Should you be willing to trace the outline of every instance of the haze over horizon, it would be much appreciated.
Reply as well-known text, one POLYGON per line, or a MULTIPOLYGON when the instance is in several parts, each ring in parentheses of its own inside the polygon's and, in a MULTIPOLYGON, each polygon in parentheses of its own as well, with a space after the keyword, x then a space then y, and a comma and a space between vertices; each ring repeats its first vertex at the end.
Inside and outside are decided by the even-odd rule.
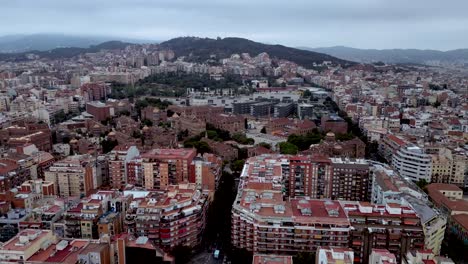
POLYGON ((381 0, 332 0, 319 3, 305 0, 292 0, 287 2, 260 0, 256 1, 238 0, 228 0, 224 1, 204 0, 189 2, 181 0, 169 0, 157 1, 139 0, 67 1, 51 0, 37 1, 19 0, 2 3, 2 11, 3 21, 9 21, 0 25, 0 35, 21 34, 52 33, 77 35, 113 36, 123 38, 154 40, 167 40, 179 36, 218 37, 242 37, 265 43, 280 44, 296 47, 318 47, 345 46, 357 48, 374 49, 408 48, 446 50, 465 48, 468 41, 468 17, 466 13, 468 2, 461 0, 451 1, 450 5, 441 5, 439 0, 415 0, 410 2, 402 0, 387 1, 381 0))

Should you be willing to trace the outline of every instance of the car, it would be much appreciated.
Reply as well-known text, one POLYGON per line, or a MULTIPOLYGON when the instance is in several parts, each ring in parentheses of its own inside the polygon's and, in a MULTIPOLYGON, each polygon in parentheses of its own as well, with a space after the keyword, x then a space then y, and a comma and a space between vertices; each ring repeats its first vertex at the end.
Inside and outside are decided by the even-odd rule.
POLYGON ((217 259, 219 258, 220 251, 219 250, 215 250, 213 254, 214 258, 217 259))

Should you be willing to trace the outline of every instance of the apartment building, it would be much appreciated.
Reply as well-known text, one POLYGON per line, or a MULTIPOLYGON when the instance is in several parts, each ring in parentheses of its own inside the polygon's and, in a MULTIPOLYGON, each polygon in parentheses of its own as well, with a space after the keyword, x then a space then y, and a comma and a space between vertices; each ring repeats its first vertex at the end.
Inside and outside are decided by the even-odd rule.
POLYGON ((446 213, 449 217, 454 215, 461 214, 468 214, 468 201, 463 199, 463 191, 458 187, 456 185, 450 184, 432 183, 427 186, 428 194, 431 200, 435 205, 439 207, 442 212, 446 213))
POLYGON ((369 262, 367 263, 378 264, 396 264, 397 262, 396 256, 392 253, 385 249, 373 249, 369 259, 369 262))
POLYGON ((283 199, 287 192, 284 184, 289 181, 289 174, 283 175, 282 170, 289 171, 290 163, 289 158, 295 159, 298 164, 305 162, 305 158, 282 155, 264 155, 248 159, 241 175, 238 194, 234 202, 232 212, 232 230, 231 237, 235 248, 243 248, 256 253, 273 254, 287 254, 294 255, 298 252, 307 251, 315 251, 319 245, 326 246, 347 247, 350 228, 349 223, 340 204, 335 201, 313 200, 308 197, 283 199))
POLYGON ((322 246, 317 249, 316 256, 316 262, 314 263, 323 264, 353 264, 354 262, 354 252, 352 249, 348 248, 342 248, 322 246))
POLYGON ((91 101, 93 102, 88 102, 86 105, 86 112, 90 114, 94 117, 94 119, 98 121, 102 121, 107 119, 114 115, 114 108, 107 105, 98 101, 91 101))
MULTIPOLYGON (((450 183, 452 171, 452 156, 450 152, 446 149, 444 152, 440 151, 436 154, 432 154, 431 157, 432 166, 431 177, 431 182, 436 183, 450 183)), ((463 185, 463 180, 461 181, 462 185, 463 185)))
POLYGON ((109 175, 110 183, 111 187, 118 189, 123 188, 128 184, 128 176, 127 171, 128 173, 127 167, 129 162, 139 155, 140 153, 137 147, 133 145, 118 145, 108 154, 109 160, 109 175))
POLYGON ((425 239, 424 238, 425 248, 430 250, 436 254, 439 254, 441 249, 447 222, 447 218, 443 213, 436 209, 428 199, 427 195, 424 193, 412 183, 402 178, 392 170, 381 167, 375 169, 373 177, 374 177, 372 191, 372 203, 381 204, 393 203, 410 206, 417 214, 420 217, 423 228, 425 239))
POLYGON ((371 180, 369 176, 369 164, 366 160, 362 159, 336 158, 331 158, 331 165, 333 172, 333 176, 331 198, 334 199, 360 201, 367 201, 369 198, 369 188, 371 185, 371 180))
POLYGON ((282 102, 284 103, 279 103, 273 106, 273 116, 277 118, 286 117, 287 117, 293 114, 296 108, 294 103, 290 102, 282 102))
POLYGON ((350 225, 342 207, 338 202, 318 200, 312 200, 293 198, 288 201, 283 201, 281 190, 271 190, 272 184, 251 183, 247 185, 236 198, 232 211, 232 245, 237 248, 243 248, 249 251, 268 254, 287 254, 294 255, 299 252, 310 251, 316 251, 318 246, 324 246, 346 247, 348 243, 350 225))
POLYGON ((274 113, 274 105, 277 103, 272 102, 265 101, 261 102, 257 102, 253 104, 250 105, 250 115, 256 117, 268 116, 272 116, 274 113))
POLYGON ((41 247, 45 244, 51 243, 56 240, 51 230, 38 230, 28 229, 20 232, 15 236, 0 246, 0 262, 5 263, 23 263, 36 253, 41 247))
POLYGON ((383 157, 386 161, 391 162, 393 154, 395 154, 397 150, 398 150, 408 144, 405 140, 399 137, 392 134, 388 134, 380 141, 379 142, 379 146, 378 151, 381 157, 383 157))
POLYGON ((177 185, 170 185, 163 191, 145 192, 127 192, 142 198, 134 200, 127 211, 127 215, 124 222, 125 230, 138 236, 146 236, 158 246, 165 250, 169 250, 177 245, 183 245, 193 247, 199 244, 205 227, 206 217, 209 201, 208 195, 198 190, 195 184, 181 184, 177 185))
POLYGON ((432 160, 430 155, 424 153, 424 150, 419 147, 412 145, 407 145, 397 150, 396 152, 392 157, 392 165, 398 173, 400 175, 405 178, 415 181, 422 180, 431 181, 432 169, 432 160))
POLYGON ((359 263, 368 263, 372 248, 386 248, 398 255, 398 259, 409 250, 423 248, 425 236, 420 217, 410 206, 393 203, 374 205, 367 202, 352 201, 314 200, 307 196, 289 197, 286 183, 296 179, 296 167, 293 172, 289 166, 305 164, 300 170, 305 171, 304 176, 310 174, 311 166, 307 162, 308 156, 268 155, 263 155, 248 159, 240 176, 238 193, 232 207, 232 229, 231 236, 234 248, 242 248, 256 253, 273 254, 293 254, 303 251, 316 251, 318 246, 349 247, 354 250, 354 262, 359 263))
POLYGON ((289 197, 306 196, 319 199, 324 198, 355 200, 363 201, 368 200, 370 183, 369 176, 369 165, 364 159, 330 158, 323 156, 315 155, 313 156, 297 156, 289 157, 289 168, 284 168, 281 173, 290 180, 285 182, 285 186, 288 190, 289 197))
POLYGON ((111 230, 103 230, 104 227, 99 228, 101 223, 108 223, 110 216, 114 213, 121 218, 116 220, 121 222, 123 218, 120 213, 126 208, 125 203, 118 199, 117 195, 112 191, 98 191, 98 192, 89 196, 84 199, 71 202, 68 202, 68 207, 63 214, 63 218, 59 221, 52 224, 52 228, 55 234, 65 238, 74 238, 95 239, 100 238, 100 234, 112 234, 111 230))
POLYGON ((460 149, 456 149, 452 151, 452 172, 450 176, 449 183, 457 185, 459 187, 464 188, 468 188, 468 152, 465 150, 460 149))
MULTIPOLYGON (((284 178, 285 187, 287 190, 286 194, 290 197, 305 196, 316 198, 329 198, 331 195, 332 181, 333 171, 331 166, 331 162, 327 157, 317 156, 315 157, 313 162, 309 156, 294 156, 290 157, 287 157, 277 170, 279 171, 284 178)), ((255 161, 255 158, 251 158, 254 162, 254 170, 255 168, 255 163, 260 163, 260 158, 255 161)), ((263 166, 269 166, 267 163, 263 166)))
POLYGON ((444 257, 440 256, 436 256, 439 254, 435 254, 430 250, 415 250, 407 253, 404 260, 403 259, 402 264, 456 264, 449 258, 444 257))
POLYGON ((1 246, 0 247, 0 262, 5 263, 83 263, 106 264, 110 264, 111 257, 109 245, 96 240, 81 239, 67 240, 60 240, 49 230, 40 230, 28 229, 21 232, 1 246))
POLYGON ((376 205, 365 202, 341 201, 342 206, 352 227, 349 239, 350 246, 354 251, 354 259, 355 263, 376 263, 371 261, 371 254, 373 249, 386 249, 395 255, 399 262, 409 250, 416 249, 424 249, 424 233, 420 218, 411 207, 388 202, 386 205, 376 205))
POLYGON ((45 180, 54 184, 56 194, 62 197, 67 197, 72 196, 83 197, 88 195, 92 189, 98 187, 94 185, 95 177, 95 167, 93 158, 89 155, 77 155, 73 156, 70 156, 62 160, 53 163, 45 173, 45 180))
POLYGON ((144 178, 143 161, 140 156, 130 160, 127 164, 127 183, 136 187, 143 187, 144 185, 144 178))
POLYGON ((455 149, 442 147, 436 148, 425 147, 426 151, 430 151, 432 159, 432 176, 431 183, 443 183, 454 184, 463 189, 467 183, 468 167, 468 153, 464 150, 460 148, 455 149))
POLYGON ((196 149, 153 149, 141 155, 144 179, 144 187, 149 190, 156 189, 163 189, 170 185, 175 185, 181 183, 188 183, 190 174, 190 166, 196 154, 196 149))
POLYGON ((55 189, 54 184, 55 183, 42 180, 29 180, 25 182, 20 186, 20 190, 25 193, 32 193, 37 194, 41 196, 54 196, 55 194, 55 189))
POLYGON ((191 176, 189 181, 196 184, 198 188, 205 190, 215 191, 217 189, 222 172, 222 159, 214 154, 209 153, 205 153, 202 157, 195 157, 191 165, 191 176))
POLYGON ((291 156, 274 154, 265 154, 267 155, 256 156, 247 160, 242 175, 246 177, 251 176, 266 175, 278 178, 277 181, 282 182, 285 195, 289 197, 302 197, 304 196, 317 199, 329 198, 338 199, 351 199, 364 201, 369 199, 369 191, 371 184, 371 180, 369 180, 369 166, 368 162, 362 159, 330 158, 325 156, 317 155, 308 156, 304 155, 291 156))

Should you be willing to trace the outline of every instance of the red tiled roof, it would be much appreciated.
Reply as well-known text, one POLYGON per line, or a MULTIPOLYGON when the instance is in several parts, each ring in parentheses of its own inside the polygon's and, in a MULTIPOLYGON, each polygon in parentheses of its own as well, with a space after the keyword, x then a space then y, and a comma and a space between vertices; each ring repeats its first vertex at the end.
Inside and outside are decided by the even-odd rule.
POLYGON ((402 146, 406 145, 406 142, 398 137, 394 135, 390 134, 387 135, 388 139, 389 139, 393 141, 400 146, 402 146))
POLYGON ((437 183, 432 183, 427 186, 428 190, 437 191, 462 191, 460 188, 453 184, 437 183))
POLYGON ((11 160, 7 159, 0 159, 0 174, 4 174, 15 170, 19 168, 18 164, 15 162, 11 160))
POLYGON ((456 222, 464 228, 467 233, 468 231, 468 214, 459 214, 452 216, 452 220, 456 222))

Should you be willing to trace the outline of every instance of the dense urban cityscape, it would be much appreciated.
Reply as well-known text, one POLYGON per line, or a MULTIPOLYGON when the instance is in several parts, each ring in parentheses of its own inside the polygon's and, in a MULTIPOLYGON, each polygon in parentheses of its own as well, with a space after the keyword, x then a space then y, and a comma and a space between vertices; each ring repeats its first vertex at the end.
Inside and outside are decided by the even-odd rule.
POLYGON ((180 37, 161 42, 103 41, 95 45, 68 46, 49 36, 49 41, 57 41, 56 48, 31 48, 47 42, 6 44, 8 40, 0 40, 0 263, 127 264, 131 263, 204 264, 361 264, 435 264, 468 263, 468 59, 461 49, 426 59, 430 51, 388 51, 335 48, 311 49, 265 44, 237 37, 216 38, 180 37))

